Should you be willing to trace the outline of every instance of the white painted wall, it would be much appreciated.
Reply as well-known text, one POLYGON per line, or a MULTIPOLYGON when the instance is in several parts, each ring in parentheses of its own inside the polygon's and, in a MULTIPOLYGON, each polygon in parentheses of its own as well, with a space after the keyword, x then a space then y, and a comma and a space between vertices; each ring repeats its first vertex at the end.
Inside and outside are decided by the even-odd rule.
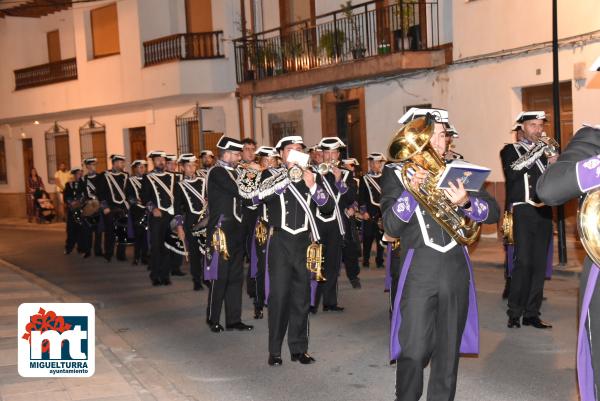
MULTIPOLYGON (((229 40, 222 43, 226 57, 222 59, 184 61, 143 68, 143 41, 179 32, 185 32, 185 16, 183 0, 124 0, 117 2, 120 45, 120 54, 97 59, 92 58, 90 19, 90 5, 75 5, 72 10, 53 14, 54 20, 18 18, 8 17, 0 20, 0 50, 5 54, 16 55, 0 62, 0 122, 28 119, 35 119, 48 114, 131 103, 185 94, 223 94, 235 91, 235 68, 232 44, 229 40), (31 51, 25 43, 19 43, 18 38, 22 35, 29 41, 34 40, 28 32, 38 25, 50 26, 53 20, 62 24, 71 24, 73 53, 77 55, 78 79, 62 83, 15 91, 13 69, 47 62, 47 49, 31 51)), ((233 14, 238 3, 234 0, 213 1, 213 25, 215 30, 224 30, 224 37, 230 37, 234 29, 233 14)), ((46 28, 37 27, 37 31, 45 33, 46 28)), ((94 3, 95 8, 105 3, 94 3)))
MULTIPOLYGON (((208 96, 189 97, 189 99, 156 101, 143 106, 124 108, 113 111, 98 112, 93 115, 94 120, 106 125, 107 154, 116 153, 127 154, 128 143, 127 128, 146 126, 146 144, 148 150, 161 149, 171 153, 176 153, 177 147, 175 117, 184 113, 194 106, 196 101, 205 106, 223 109, 225 119, 222 127, 229 136, 239 137, 239 124, 237 112, 237 101, 232 93, 218 97, 208 96)), ((0 136, 4 136, 7 158, 8 183, 0 185, 0 193, 16 193, 24 191, 21 131, 28 138, 32 138, 34 150, 34 165, 46 184, 48 180, 44 132, 52 126, 53 120, 41 120, 39 125, 28 124, 0 125, 0 136)), ((65 116, 58 122, 69 131, 70 162, 73 167, 81 164, 81 154, 79 130, 90 118, 84 114, 80 113, 65 116)), ((47 186, 47 190, 54 191, 53 186, 47 186)))
MULTIPOLYGON (((454 32, 454 55, 455 59, 547 41, 552 40, 552 18, 551 1, 541 0, 480 0, 468 2, 461 0, 453 0, 453 24, 456 28, 454 32)), ((600 3, 596 0, 577 0, 575 1, 558 1, 558 37, 563 38, 600 29, 600 3)))

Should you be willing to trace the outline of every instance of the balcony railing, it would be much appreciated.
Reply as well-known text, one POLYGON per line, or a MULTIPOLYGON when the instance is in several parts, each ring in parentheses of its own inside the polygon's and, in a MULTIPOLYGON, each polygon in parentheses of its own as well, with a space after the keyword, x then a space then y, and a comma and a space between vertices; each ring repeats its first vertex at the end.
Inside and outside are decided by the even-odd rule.
POLYGON ((73 58, 51 63, 25 68, 14 71, 15 77, 15 90, 19 90, 39 86, 46 85, 69 80, 74 80, 78 78, 76 58, 73 58))
POLYGON ((395 52, 416 51, 432 49, 439 46, 439 21, 437 0, 401 0, 391 5, 384 6, 381 1, 376 0, 353 6, 345 9, 318 16, 311 20, 301 21, 291 25, 245 36, 234 40, 237 82, 242 83, 248 81, 264 79, 277 75, 317 68, 369 57, 386 55, 395 52))
POLYGON ((204 59, 219 58, 224 57, 221 44, 223 32, 220 31, 211 32, 176 34, 144 42, 144 65, 149 66, 167 62, 182 60, 204 59))

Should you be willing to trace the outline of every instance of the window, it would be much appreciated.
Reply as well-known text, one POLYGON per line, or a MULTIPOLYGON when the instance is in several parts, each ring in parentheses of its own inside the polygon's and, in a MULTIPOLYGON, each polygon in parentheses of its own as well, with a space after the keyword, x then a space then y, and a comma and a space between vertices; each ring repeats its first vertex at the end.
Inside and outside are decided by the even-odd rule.
POLYGON ((120 53, 118 24, 117 7, 116 3, 105 6, 90 11, 93 51, 94 58, 103 57, 120 53))
POLYGON ((47 32, 47 39, 48 55, 49 63, 52 63, 61 61, 61 57, 60 40, 59 30, 55 30, 53 31, 47 32))
POLYGON ((69 135, 68 130, 55 123, 54 126, 45 132, 46 152, 48 179, 48 183, 54 183, 54 175, 61 163, 65 163, 68 170, 70 167, 69 135))
POLYGON ((0 135, 0 184, 7 184, 7 178, 6 157, 5 144, 4 137, 0 135))
POLYGON ((224 113, 221 107, 214 108, 196 106, 181 115, 176 117, 176 127, 177 149, 178 154, 185 153, 192 153, 198 156, 201 150, 210 150, 217 155, 217 150, 216 144, 223 134, 224 128, 224 113), (202 124, 202 134, 201 136, 199 127, 202 124))
POLYGON ((99 123, 91 119, 90 121, 80 128, 81 156, 81 160, 93 157, 97 158, 97 171, 101 172, 107 169, 106 135, 105 130, 105 125, 99 123))

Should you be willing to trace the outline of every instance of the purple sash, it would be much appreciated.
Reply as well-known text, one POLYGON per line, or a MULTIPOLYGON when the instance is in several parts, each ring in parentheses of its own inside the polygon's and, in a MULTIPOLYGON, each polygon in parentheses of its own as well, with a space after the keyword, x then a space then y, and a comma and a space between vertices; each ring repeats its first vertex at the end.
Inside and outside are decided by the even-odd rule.
POLYGON ((514 245, 508 243, 505 247, 506 254, 507 260, 507 276, 510 277, 512 276, 512 272, 514 268, 514 245))
MULTIPOLYGON (((463 333, 460 348, 460 352, 466 354, 479 354, 479 338, 478 315, 475 289, 472 268, 466 247, 462 247, 469 270, 470 277, 469 300, 467 320, 463 333)), ((414 249, 409 249, 403 264, 398 283, 398 286, 394 303, 392 317, 390 339, 390 360, 397 360, 401 352, 401 345, 399 339, 399 332, 402 320, 401 316, 400 305, 404 286, 414 253, 414 249)))
POLYGON ((384 284, 384 290, 386 291, 390 291, 391 289, 391 283, 392 281, 391 272, 392 248, 392 244, 388 242, 387 244, 386 255, 386 262, 385 264, 386 272, 384 284))
POLYGON ((579 328, 577 350, 577 371, 580 397, 582 401, 596 401, 595 392, 594 374, 592 365, 591 354, 591 346, 586 328, 586 324, 589 314, 589 306, 597 283, 599 267, 594 264, 591 265, 581 308, 581 314, 579 322, 579 328))
POLYGON ((313 274, 311 274, 310 289, 310 306, 315 307, 316 305, 316 295, 318 286, 318 282, 314 279, 313 274))

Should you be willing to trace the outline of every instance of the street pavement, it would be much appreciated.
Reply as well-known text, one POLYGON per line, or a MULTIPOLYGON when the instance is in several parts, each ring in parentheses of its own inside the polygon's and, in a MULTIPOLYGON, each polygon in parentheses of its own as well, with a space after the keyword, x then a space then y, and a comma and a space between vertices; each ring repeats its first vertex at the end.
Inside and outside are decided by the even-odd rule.
MULTIPOLYGON (((384 271, 372 268, 361 272, 362 290, 353 290, 343 272, 340 281, 340 304, 347 308, 343 313, 321 312, 310 318, 310 352, 317 360, 316 364, 306 366, 291 362, 284 343, 282 367, 267 366, 267 320, 252 320, 252 302, 244 296, 243 320, 256 326, 253 333, 227 332, 213 335, 204 322, 207 291, 193 292, 190 276, 174 277, 172 287, 151 287, 145 267, 95 258, 84 261, 78 254, 63 255, 64 235, 60 225, 40 226, 0 222, 0 385, 0 396, 3 401, 26 399, 97 400, 251 400, 261 401, 342 400, 394 400, 395 368, 388 364, 388 294, 383 292, 384 271), (90 302, 95 306, 97 319, 97 373, 92 379, 25 379, 18 376, 16 365, 16 309, 21 302, 55 301, 90 302)), ((555 324, 553 330, 541 331, 529 327, 506 329, 505 303, 500 298, 503 281, 501 244, 493 239, 485 239, 472 251, 478 294, 482 353, 477 357, 461 357, 456 400, 477 401, 577 401, 575 362, 578 283, 578 264, 574 261, 546 283, 543 318, 555 324)))

